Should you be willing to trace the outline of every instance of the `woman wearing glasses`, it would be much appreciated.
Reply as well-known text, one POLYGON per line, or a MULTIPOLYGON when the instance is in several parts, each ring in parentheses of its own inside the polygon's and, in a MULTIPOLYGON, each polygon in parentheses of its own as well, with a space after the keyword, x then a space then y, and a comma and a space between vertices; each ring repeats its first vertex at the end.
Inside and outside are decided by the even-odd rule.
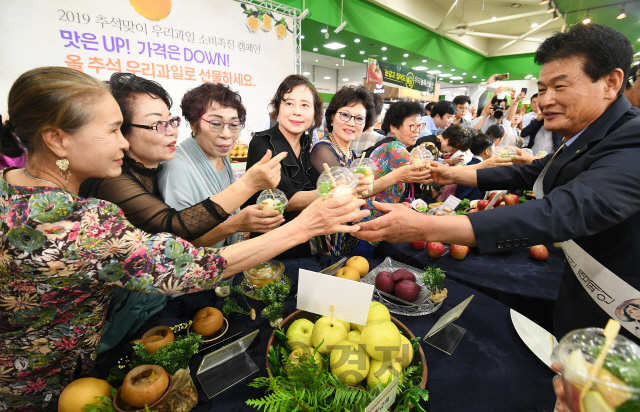
MULTIPOLYGON (((128 73, 114 73, 109 81, 110 90, 123 115, 122 133, 129 144, 129 149, 124 152, 122 173, 119 177, 86 179, 81 185, 79 195, 86 198, 91 197, 106 200, 119 206, 129 221, 138 228, 150 233, 168 232, 176 235, 198 246, 211 246, 218 242, 210 239, 215 228, 223 225, 231 213, 258 190, 275 187, 279 180, 279 158, 261 165, 223 194, 217 192, 200 198, 187 207, 174 208, 163 201, 159 190, 158 175, 168 160, 175 156, 180 118, 171 114, 172 99, 160 84, 128 73)), ((128 333, 136 330, 147 318, 163 308, 166 302, 165 295, 133 294, 119 287, 114 294, 99 352, 107 350, 116 344, 128 333)))
MULTIPOLYGON (((159 176, 160 191, 167 204, 179 210, 191 207, 233 185, 235 181, 234 174, 228 157, 236 142, 244 125, 246 111, 239 94, 222 84, 205 83, 200 86, 187 92, 183 97, 181 104, 182 111, 192 130, 192 137, 179 144, 175 158, 164 164, 159 176)), ((259 206, 254 204, 241 210, 236 206, 227 220, 196 243, 211 244, 215 247, 223 247, 237 242, 237 232, 268 232, 281 224, 285 221, 277 211, 262 211, 259 206)), ((256 171, 248 167, 247 173, 251 174, 256 171)), ((241 200, 243 204, 249 197, 245 196, 241 200)), ((284 158, 284 154, 277 159, 284 158)))

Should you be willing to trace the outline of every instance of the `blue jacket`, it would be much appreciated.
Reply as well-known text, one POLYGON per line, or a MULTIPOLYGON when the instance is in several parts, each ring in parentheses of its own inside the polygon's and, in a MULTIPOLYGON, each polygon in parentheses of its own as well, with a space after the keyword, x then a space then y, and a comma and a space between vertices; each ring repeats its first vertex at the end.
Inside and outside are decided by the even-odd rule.
MULTIPOLYGON (((484 193, 479 189, 474 187, 458 185, 455 192, 454 196, 462 200, 466 198, 470 200, 482 199, 484 197, 484 193)), ((467 165, 471 165, 481 163, 477 158, 473 158, 472 160, 467 163, 467 165)))

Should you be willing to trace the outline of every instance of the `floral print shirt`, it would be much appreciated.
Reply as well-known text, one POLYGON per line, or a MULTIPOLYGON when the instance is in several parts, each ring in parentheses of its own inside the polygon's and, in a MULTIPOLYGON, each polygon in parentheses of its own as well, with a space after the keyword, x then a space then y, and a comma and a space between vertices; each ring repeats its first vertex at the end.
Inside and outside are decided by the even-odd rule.
POLYGON ((0 410, 25 411, 40 410, 49 398, 55 398, 72 379, 77 362, 81 361, 83 374, 93 367, 109 301, 115 286, 146 293, 184 293, 215 288, 227 264, 216 249, 196 248, 186 241, 168 233, 148 234, 131 225, 117 206, 106 201, 80 198, 66 191, 53 187, 23 187, 10 185, 3 179, 5 168, 0 176, 0 410))
MULTIPOLYGON (((370 157, 377 163, 378 167, 377 171, 375 175, 375 179, 379 179, 396 169, 411 163, 410 161, 411 157, 404 144, 395 139, 395 141, 383 144, 373 151, 370 157)), ((374 208, 372 202, 373 200, 383 203, 399 203, 401 200, 405 191, 405 184, 398 183, 391 186, 384 191, 372 197, 368 198, 365 207, 371 211, 371 215, 363 219, 364 222, 380 216, 381 212, 374 208)))

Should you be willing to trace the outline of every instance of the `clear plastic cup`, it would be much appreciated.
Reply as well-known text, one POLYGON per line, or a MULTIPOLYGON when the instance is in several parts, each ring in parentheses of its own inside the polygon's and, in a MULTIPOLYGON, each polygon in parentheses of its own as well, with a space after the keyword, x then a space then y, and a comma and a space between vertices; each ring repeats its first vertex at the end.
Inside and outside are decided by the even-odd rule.
POLYGON ((421 165, 427 165, 423 170, 424 171, 430 168, 430 161, 433 161, 434 159, 432 152, 427 149, 423 146, 417 146, 412 150, 410 154, 411 156, 411 160, 412 164, 421 165))
POLYGON ((525 152, 533 156, 533 152, 532 150, 528 148, 523 148, 525 149, 521 149, 525 152))
POLYGON ((537 154, 537 156, 547 156, 548 154, 547 152, 543 150, 544 151, 539 151, 537 154))
POLYGON ((357 173, 362 174, 368 179, 369 183, 367 190, 361 195, 366 196, 373 192, 373 187, 375 178, 375 174, 377 170, 377 165, 374 159, 366 158, 361 161, 355 158, 351 165, 350 169, 354 174, 357 173))
POLYGON ((281 191, 277 189, 273 189, 269 190, 265 190, 261 192, 257 200, 257 204, 261 206, 261 210, 277 210, 281 216, 288 205, 288 201, 286 195, 281 191))
MULTIPOLYGON (((573 331, 566 335, 555 349, 550 360, 563 366, 563 381, 566 404, 570 412, 613 412, 622 405, 629 402, 637 408, 640 403, 640 347, 628 339, 619 335, 612 346, 598 375, 594 378, 582 404, 580 400, 580 394, 589 379, 589 372, 606 340, 602 328, 587 328, 573 331)), ((632 408, 623 410, 637 410, 632 408)))
POLYGON ((335 166, 330 168, 331 178, 325 170, 318 179, 317 184, 317 192, 320 197, 326 199, 347 194, 352 194, 357 200, 357 194, 356 189, 358 180, 355 174, 347 168, 335 166))
POLYGON ((515 161, 515 157, 517 154, 516 148, 514 147, 509 146, 501 149, 499 157, 504 158, 510 158, 513 163, 515 161))

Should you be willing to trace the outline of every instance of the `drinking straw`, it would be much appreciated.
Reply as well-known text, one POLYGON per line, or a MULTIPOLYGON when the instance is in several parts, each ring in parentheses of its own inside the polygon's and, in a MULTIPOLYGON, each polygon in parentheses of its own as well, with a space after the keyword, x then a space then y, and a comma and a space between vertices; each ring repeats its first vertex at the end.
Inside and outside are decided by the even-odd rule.
POLYGON ((620 323, 613 319, 609 319, 603 333, 606 339, 602 349, 599 354, 594 364, 589 371, 590 376, 583 388, 580 394, 579 403, 584 411, 584 399, 589 390, 592 385, 594 379, 597 375, 602 366, 607 355, 613 343, 617 336, 620 329, 620 323))
POLYGON ((326 171, 330 178, 333 184, 334 189, 337 186, 335 181, 330 171, 330 169, 327 163, 323 163, 323 167, 325 171, 326 171))

